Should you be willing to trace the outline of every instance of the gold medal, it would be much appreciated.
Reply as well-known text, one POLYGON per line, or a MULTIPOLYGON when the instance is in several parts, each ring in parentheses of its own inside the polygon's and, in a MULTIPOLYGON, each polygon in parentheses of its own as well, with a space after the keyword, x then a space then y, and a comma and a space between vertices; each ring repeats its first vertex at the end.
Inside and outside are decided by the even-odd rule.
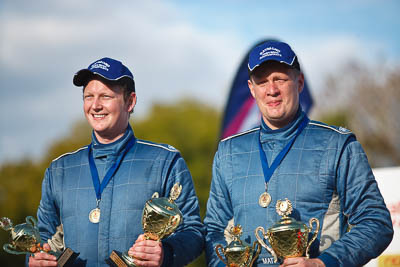
POLYGON ((259 200, 259 205, 264 208, 268 207, 268 205, 269 205, 271 201, 271 197, 269 193, 265 192, 264 192, 260 195, 259 200))
POLYGON ((98 208, 94 208, 96 209, 91 210, 89 214, 89 221, 96 224, 97 223, 99 223, 100 219, 100 209, 98 208))

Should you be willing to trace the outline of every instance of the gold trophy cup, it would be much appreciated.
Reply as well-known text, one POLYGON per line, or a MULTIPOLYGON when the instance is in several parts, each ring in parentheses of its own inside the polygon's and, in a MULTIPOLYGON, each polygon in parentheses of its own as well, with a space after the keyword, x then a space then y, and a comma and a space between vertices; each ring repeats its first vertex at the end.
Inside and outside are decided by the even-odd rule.
MULTIPOLYGON (((163 197, 160 198, 156 191, 151 198, 145 204, 142 215, 142 225, 145 237, 147 239, 158 241, 172 234, 180 224, 182 222, 183 218, 182 214, 174 201, 178 198, 182 190, 182 186, 177 182, 171 189, 169 198, 163 197)), ((124 252, 121 256, 117 251, 112 251, 110 258, 107 262, 112 266, 123 267, 131 267, 136 266, 132 257, 128 255, 128 252, 124 252)))
POLYGON ((240 239, 242 232, 242 227, 239 225, 232 227, 229 232, 233 236, 233 240, 232 240, 225 249, 220 243, 215 248, 216 254, 225 265, 229 267, 251 267, 258 256, 261 250, 260 244, 256 241, 254 241, 253 246, 248 245, 240 239), (220 249, 225 258, 225 259, 221 256, 220 249))
POLYGON ((12 222, 9 218, 5 217, 0 218, 0 227, 7 231, 10 231, 10 243, 3 244, 3 249, 7 252, 11 254, 30 254, 32 257, 34 253, 39 252, 45 252, 49 254, 53 255, 57 257, 58 266, 62 267, 67 266, 72 263, 79 254, 74 252, 69 248, 67 248, 63 251, 56 251, 46 250, 41 246, 41 242, 42 243, 36 219, 32 216, 28 216, 25 223, 14 226, 12 222))
POLYGON ((309 259, 309 250, 310 246, 315 240, 319 231, 319 221, 316 217, 309 220, 309 227, 302 222, 300 222, 288 216, 293 210, 291 202, 287 198, 284 200, 278 200, 276 204, 276 212, 283 217, 265 232, 262 226, 256 227, 255 234, 257 239, 263 247, 269 251, 274 258, 274 262, 278 262, 278 258, 283 259, 293 257, 301 257, 305 256, 309 259), (308 241, 308 236, 312 229, 313 222, 316 224, 316 228, 310 241, 308 241), (271 247, 270 247, 264 243, 263 238, 269 241, 271 247), (261 238, 258 233, 260 230, 262 233, 261 238))

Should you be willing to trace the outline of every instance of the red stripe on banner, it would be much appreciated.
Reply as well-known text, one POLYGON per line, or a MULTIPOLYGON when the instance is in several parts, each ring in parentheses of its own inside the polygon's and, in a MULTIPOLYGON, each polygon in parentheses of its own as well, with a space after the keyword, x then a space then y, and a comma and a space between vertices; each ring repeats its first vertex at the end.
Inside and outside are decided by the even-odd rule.
POLYGON ((250 97, 244 103, 236 116, 230 123, 224 132, 222 138, 224 138, 234 134, 239 133, 238 132, 249 112, 254 104, 255 103, 254 98, 250 97))

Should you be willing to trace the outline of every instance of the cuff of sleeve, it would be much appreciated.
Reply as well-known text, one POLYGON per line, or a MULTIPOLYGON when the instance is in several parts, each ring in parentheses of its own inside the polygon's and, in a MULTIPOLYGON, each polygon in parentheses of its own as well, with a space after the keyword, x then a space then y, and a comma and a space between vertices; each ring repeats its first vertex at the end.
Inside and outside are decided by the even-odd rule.
POLYGON ((172 266, 173 264, 173 247, 169 244, 165 242, 162 242, 162 245, 164 254, 163 263, 161 267, 165 267, 172 266))
POLYGON ((219 262, 217 266, 218 267, 224 267, 227 265, 223 264, 225 263, 219 262))
POLYGON ((318 258, 322 261, 323 261, 326 267, 338 267, 340 266, 338 260, 332 256, 326 253, 322 253, 318 258))

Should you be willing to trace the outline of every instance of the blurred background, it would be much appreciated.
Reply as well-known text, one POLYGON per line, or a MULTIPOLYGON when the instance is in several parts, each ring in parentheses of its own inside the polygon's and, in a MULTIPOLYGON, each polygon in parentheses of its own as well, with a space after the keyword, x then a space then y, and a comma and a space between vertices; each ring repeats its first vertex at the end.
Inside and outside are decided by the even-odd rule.
MULTIPOLYGON (((7 216, 16 224, 22 223, 27 215, 35 215, 40 199, 42 177, 51 160, 62 154, 90 143, 90 130, 82 113, 82 90, 72 85, 73 74, 97 59, 107 56, 121 60, 134 74, 138 101, 130 122, 138 138, 170 144, 180 150, 192 174, 200 201, 201 215, 204 216, 210 183, 212 161, 221 133, 225 110, 232 85, 241 63, 250 48, 261 40, 272 38, 289 43, 299 57, 313 102, 309 115, 313 119, 348 128, 354 132, 366 151, 373 168, 400 166, 400 33, 400 2, 395 0, 303 1, 203 1, 153 0, 143 1, 123 0, 119 1, 85 0, 54 1, 46 0, 29 1, 13 0, 0 0, 0 217, 7 216)), ((22 266, 24 257, 7 254, 0 248, 0 266, 22 266)), ((0 244, 8 243, 8 233, 0 230, 0 244)), ((203 255, 189 266, 206 266, 203 255)))

